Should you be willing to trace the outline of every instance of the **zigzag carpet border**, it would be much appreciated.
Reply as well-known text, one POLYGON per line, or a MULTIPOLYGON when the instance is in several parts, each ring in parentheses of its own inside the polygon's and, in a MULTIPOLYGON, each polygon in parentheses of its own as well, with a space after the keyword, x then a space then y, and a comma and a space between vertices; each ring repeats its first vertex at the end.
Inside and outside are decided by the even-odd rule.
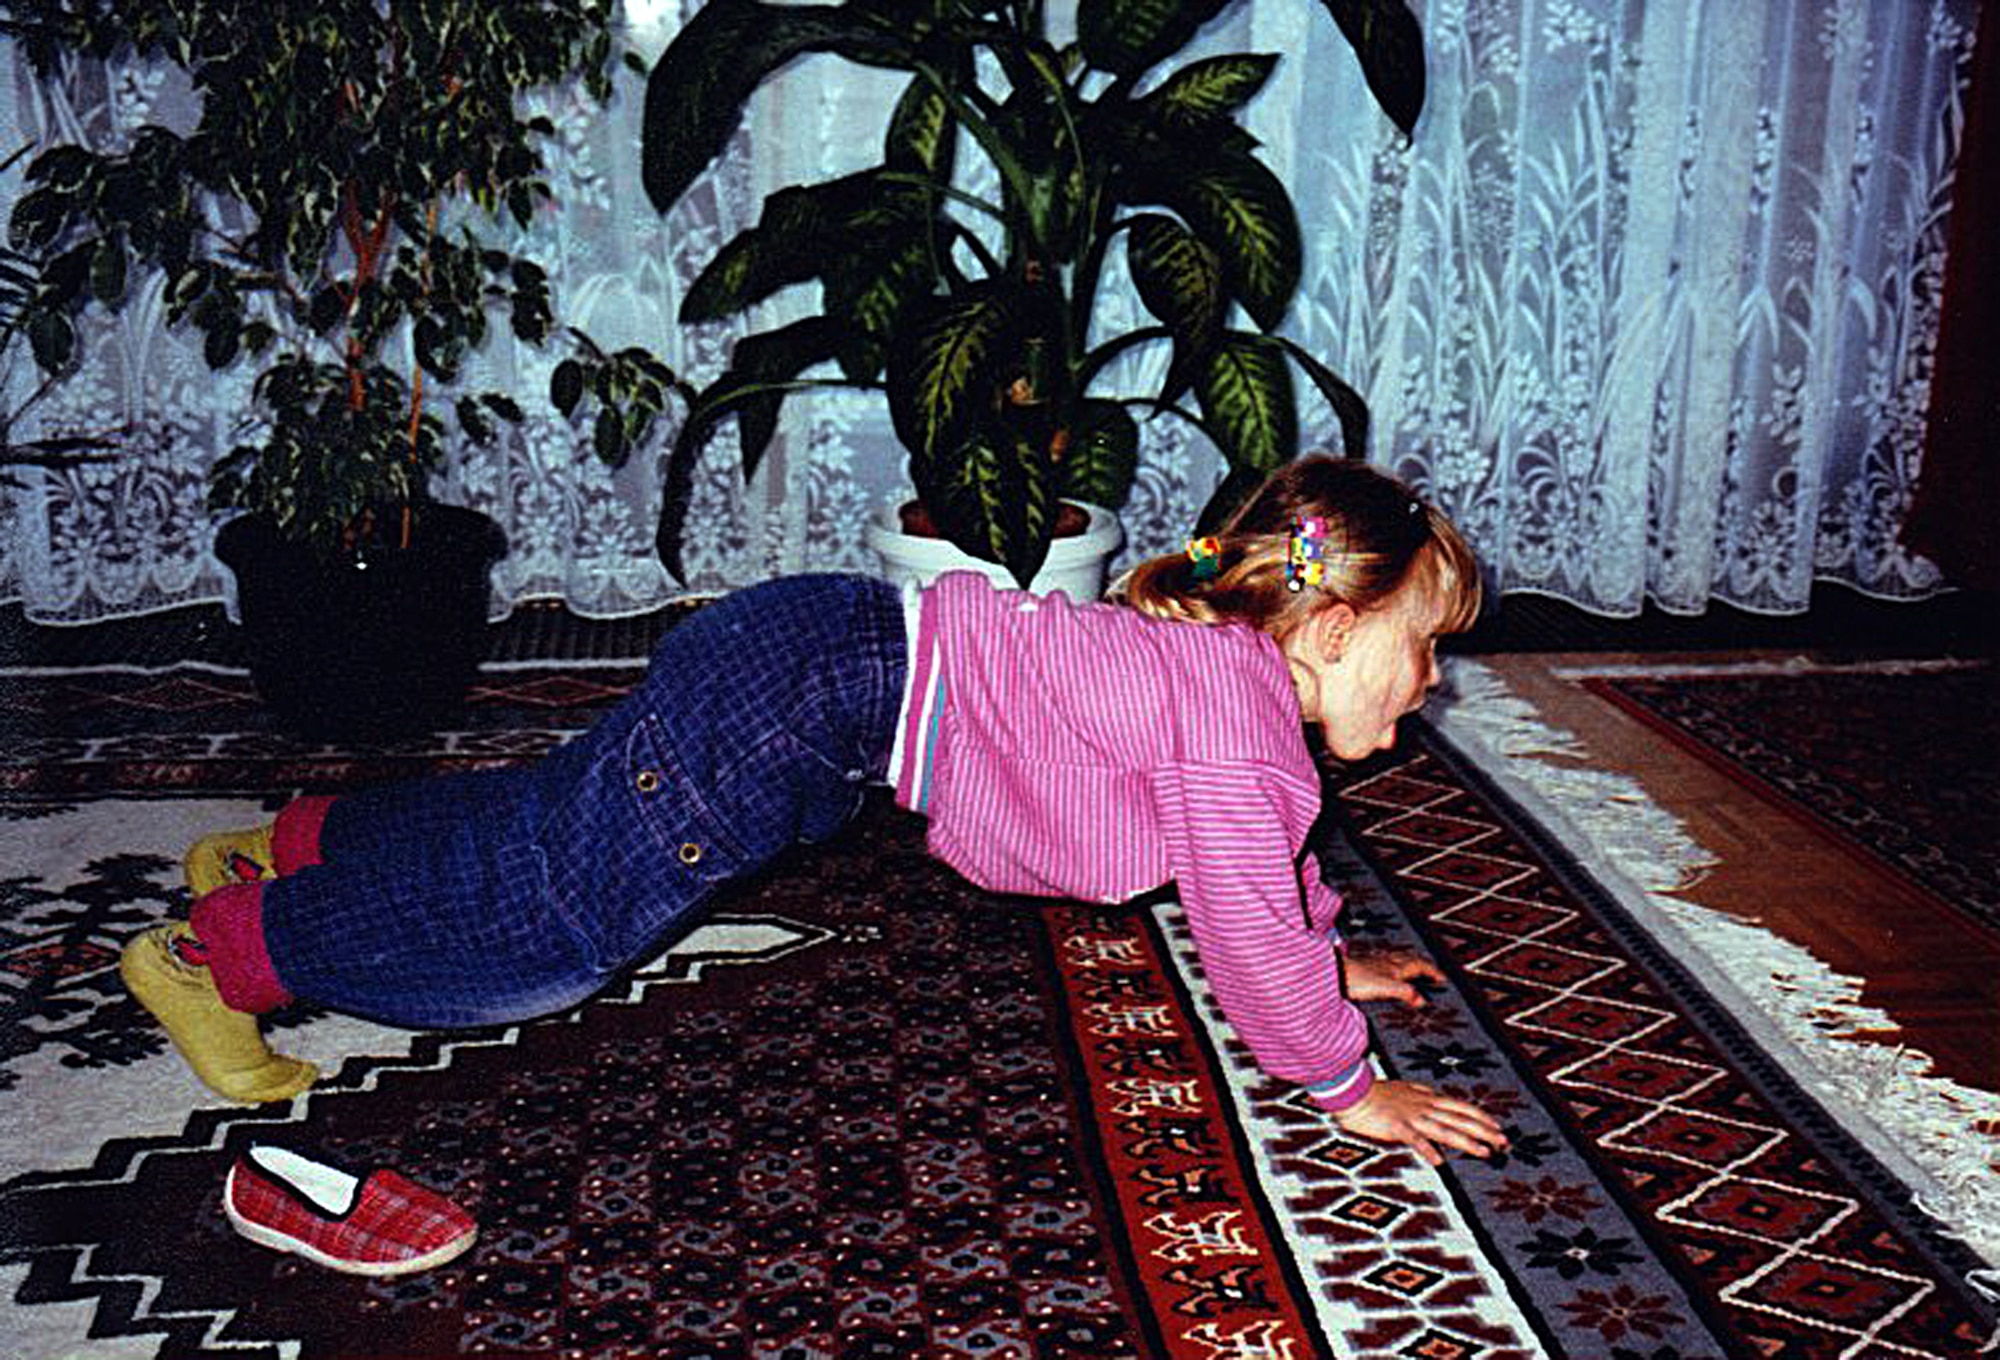
POLYGON ((587 1006, 628 1006, 641 1004, 655 987, 698 982, 709 968, 764 963, 835 938, 831 931, 764 912, 718 912, 671 948, 630 974, 621 989, 606 988, 584 1005, 522 1023, 459 1031, 409 1031, 327 1014, 275 1039, 278 1048, 321 1063, 327 1076, 282 1106, 218 1106, 171 1051, 158 1056, 158 1063, 180 1077, 190 1106, 175 1111, 175 1122, 147 1133, 106 1139, 98 1145, 91 1166, 37 1166, 0 1182, 0 1190, 54 1183, 85 1185, 129 1182, 150 1152, 164 1147, 177 1152, 222 1146, 222 1134, 235 1124, 291 1124, 303 1122, 315 1100, 338 1093, 374 1090, 389 1073, 446 1070, 461 1051, 516 1045, 526 1028, 579 1023, 587 1006), (718 947, 738 935, 776 938, 748 948, 718 947), (203 1122, 211 1126, 200 1143, 187 1140, 203 1122))
MULTIPOLYGON (((753 965, 828 943, 837 933, 767 912, 721 910, 675 945, 583 1005, 529 1022, 460 1032, 403 1031, 332 1017, 310 1021, 279 1042, 338 1068, 320 1083, 281 1106, 196 1105, 170 1131, 110 1139, 97 1147, 90 1167, 42 1167, 6 1180, 4 1190, 22 1192, 46 1185, 72 1190, 133 1182, 150 1156, 223 1148, 234 1130, 250 1126, 278 1129, 305 1122, 315 1102, 374 1089, 391 1073, 444 1070, 468 1050, 513 1046, 529 1028, 578 1023, 587 1007, 639 1005, 657 987, 697 983, 710 968, 753 965), (321 1042, 303 1042, 319 1030, 321 1042)), ((231 1339, 229 1332, 236 1310, 167 1306, 162 1297, 167 1281, 153 1275, 100 1271, 93 1250, 74 1258, 66 1269, 54 1258, 71 1256, 66 1250, 0 1269, 0 1297, 14 1299, 34 1271, 49 1265, 62 1289, 75 1291, 74 1309, 47 1302, 10 1316, 14 1344, 38 1344, 41 1354, 113 1357, 154 1354, 164 1333, 202 1352, 294 1357, 302 1350, 296 1341, 231 1339), (125 1287, 119 1327, 159 1324, 154 1330, 86 1346, 81 1338, 98 1335, 92 1319, 117 1285, 125 1287)), ((189 1100, 210 1100, 189 1077, 189 1100)), ((170 1053, 159 1061, 179 1064, 170 1053)))
POLYGON ((1914 1202, 1990 1265, 1969 1277, 1984 1294, 2000 1299, 2000 1136, 1981 1127, 2000 1127, 2000 1095, 1970 1088, 1934 1073, 1928 1054, 1852 1041, 1848 1035, 1894 1027, 1887 1014, 1861 1003, 1862 981, 1836 973, 1808 951, 1761 929, 1675 896, 1717 861, 1668 813, 1651 802, 1636 780, 1562 761, 1586 755, 1577 737, 1547 723, 1495 673, 1475 660, 1451 660, 1445 694, 1425 715, 1469 760, 1553 834, 1580 851, 1588 846, 1594 872, 1606 890, 1718 997, 1802 1086, 1841 1116, 1851 1135, 1912 1188, 1914 1202))

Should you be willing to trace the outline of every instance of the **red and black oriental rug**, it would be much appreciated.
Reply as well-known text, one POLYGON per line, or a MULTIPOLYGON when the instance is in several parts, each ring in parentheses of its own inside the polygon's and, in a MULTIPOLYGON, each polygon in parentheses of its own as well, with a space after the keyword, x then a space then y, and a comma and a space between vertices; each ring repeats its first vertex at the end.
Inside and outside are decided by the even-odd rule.
POLYGON ((518 1027, 415 1035, 303 1010, 278 1017, 273 1039, 330 1074, 289 1106, 225 1107, 195 1084, 115 977, 122 941, 188 906, 176 858, 193 834, 261 817, 293 793, 530 758, 564 740, 637 677, 630 666, 521 666, 488 671, 461 729, 421 742, 353 751, 304 745, 273 731, 238 673, 196 668, 0 674, 0 1112, 0 1353, 28 1356, 753 1356, 1594 1357, 1598 1360, 1972 1355, 1994 1334, 1977 1258, 1922 1166, 1887 1156, 1871 1125, 1803 1082, 1790 1042, 1612 885, 1618 870, 1482 769, 1471 726, 1415 722, 1392 757, 1331 775, 1320 853, 1350 902, 1342 926, 1356 948, 1417 948, 1451 979, 1428 1008, 1371 1011, 1384 1071, 1457 1090, 1503 1115, 1512 1151, 1432 1171, 1411 1154, 1350 1139, 1290 1088, 1262 1076, 1218 1017, 1171 899, 1112 909, 986 895, 924 856, 921 823, 878 801, 851 831, 733 891, 691 936, 577 1011, 518 1027), (482 1225, 473 1250, 431 1273, 374 1282, 331 1274, 234 1236, 218 1199, 229 1160, 257 1139, 398 1168, 467 1206, 482 1225))

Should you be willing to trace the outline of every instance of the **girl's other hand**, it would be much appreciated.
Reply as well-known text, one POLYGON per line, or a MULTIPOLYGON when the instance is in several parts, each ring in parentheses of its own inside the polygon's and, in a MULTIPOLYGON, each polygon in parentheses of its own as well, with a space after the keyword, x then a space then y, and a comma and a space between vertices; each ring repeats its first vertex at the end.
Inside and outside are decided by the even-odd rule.
POLYGON ((1444 984, 1444 976, 1435 965, 1408 951, 1396 950, 1361 956, 1347 955, 1343 958, 1344 990, 1349 1000, 1354 1002, 1388 1000, 1419 1007, 1427 1003, 1416 984, 1419 980, 1444 984))
POLYGON ((1334 1120, 1347 1132, 1382 1143, 1409 1145, 1433 1167, 1443 1162, 1442 1146, 1479 1158, 1507 1150, 1508 1143, 1497 1120, 1473 1104, 1441 1094, 1423 1083, 1378 1080, 1365 1098, 1352 1107, 1333 1113, 1334 1120))

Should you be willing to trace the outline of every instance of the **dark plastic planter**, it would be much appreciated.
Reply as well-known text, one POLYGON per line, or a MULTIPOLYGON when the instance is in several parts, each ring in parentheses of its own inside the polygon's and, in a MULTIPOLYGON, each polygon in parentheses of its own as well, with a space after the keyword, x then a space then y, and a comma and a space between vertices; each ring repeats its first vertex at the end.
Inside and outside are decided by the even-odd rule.
POLYGON ((489 516, 459 507, 433 504, 422 507, 409 548, 376 550, 333 561, 279 535, 271 521, 255 513, 230 520, 216 534, 216 556, 234 572, 247 659, 259 694, 288 728, 313 737, 354 739, 390 737, 431 730, 460 705, 484 654, 491 567, 507 552, 505 534, 489 516))

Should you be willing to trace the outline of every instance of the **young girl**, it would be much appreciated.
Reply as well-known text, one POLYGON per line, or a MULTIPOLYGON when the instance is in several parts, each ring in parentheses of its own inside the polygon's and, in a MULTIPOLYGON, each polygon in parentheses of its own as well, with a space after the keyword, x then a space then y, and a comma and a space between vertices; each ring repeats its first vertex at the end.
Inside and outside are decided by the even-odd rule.
POLYGON ((254 1017, 296 998, 410 1028, 517 1022, 572 1006, 688 928, 715 890, 796 842, 829 838, 859 809, 866 783, 888 779, 900 805, 927 816, 930 851, 984 888, 1114 903, 1174 880, 1208 978, 1227 1018, 1269 1074, 1298 1083, 1350 1133, 1412 1147, 1434 1164, 1448 1148, 1479 1156, 1506 1146, 1490 1115, 1417 1083, 1373 1079, 1358 1000, 1422 1001, 1414 982, 1442 976, 1413 956, 1349 959, 1333 926, 1340 904, 1303 846, 1320 807, 1320 782, 1301 719, 1343 760, 1385 749, 1437 680, 1435 638, 1470 625, 1480 599, 1476 567, 1457 530, 1392 479, 1361 464, 1313 456, 1281 469, 1217 536, 1135 568, 1102 604, 1043 599, 958 573, 917 592, 861 577, 799 576, 748 588, 700 609, 665 635, 643 683, 587 733, 533 766, 414 782, 347 796, 298 798, 268 828, 207 838, 189 852, 192 920, 143 933, 126 950, 122 974, 207 1085, 239 1102, 287 1098, 315 1080, 314 1068, 266 1048, 254 1017))

